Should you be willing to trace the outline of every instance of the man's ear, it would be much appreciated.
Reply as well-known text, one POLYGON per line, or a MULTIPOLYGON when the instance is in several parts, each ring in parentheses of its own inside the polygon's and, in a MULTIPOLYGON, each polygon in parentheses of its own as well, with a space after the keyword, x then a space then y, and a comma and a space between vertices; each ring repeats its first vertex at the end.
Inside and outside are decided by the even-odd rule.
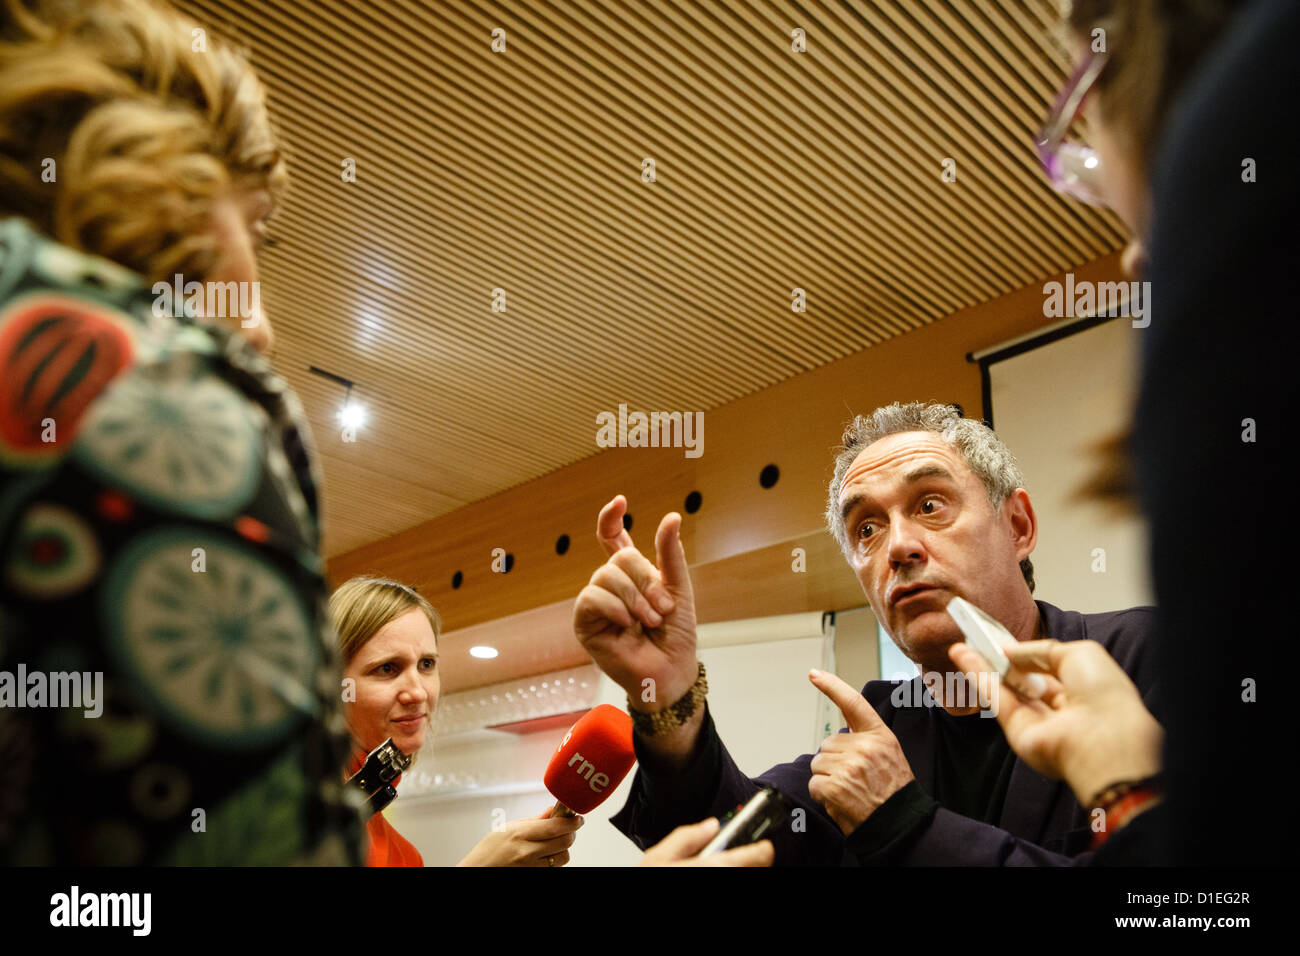
POLYGON ((1004 503, 1003 510, 1009 519, 1017 560, 1022 561, 1030 555, 1036 546, 1037 534, 1037 525, 1036 516, 1028 492, 1022 488, 1016 488, 1004 503))

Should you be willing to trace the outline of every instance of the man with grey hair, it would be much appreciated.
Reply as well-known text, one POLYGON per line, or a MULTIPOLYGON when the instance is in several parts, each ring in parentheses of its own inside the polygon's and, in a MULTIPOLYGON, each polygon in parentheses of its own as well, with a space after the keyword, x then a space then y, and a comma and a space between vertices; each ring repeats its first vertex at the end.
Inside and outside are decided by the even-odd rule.
POLYGON ((989 428, 941 404, 886 406, 849 424, 830 486, 827 520, 879 621, 922 673, 909 682, 872 681, 859 693, 833 675, 814 670, 809 679, 838 705, 850 726, 825 740, 820 750, 750 779, 737 768, 717 735, 704 698, 708 686, 696 657, 694 601, 676 514, 666 515, 657 532, 655 564, 639 553, 621 524, 626 503, 620 495, 604 507, 598 520, 598 535, 611 557, 578 597, 574 633, 605 673, 627 690, 639 767, 627 804, 611 821, 644 849, 681 823, 727 812, 765 786, 776 787, 796 805, 791 824, 771 830, 777 865, 798 863, 881 865, 1065 865, 1086 860, 1093 820, 1064 783, 1043 778, 1011 752, 996 721, 983 719, 947 657, 962 635, 944 608, 959 595, 996 618, 1018 639, 1096 640, 1106 647, 1149 700, 1156 680, 1150 658, 1141 651, 1155 618, 1151 608, 1083 615, 1033 600, 1031 554, 1037 539, 1036 517, 1013 455, 989 428), (643 701, 642 680, 654 679, 657 700, 643 701))

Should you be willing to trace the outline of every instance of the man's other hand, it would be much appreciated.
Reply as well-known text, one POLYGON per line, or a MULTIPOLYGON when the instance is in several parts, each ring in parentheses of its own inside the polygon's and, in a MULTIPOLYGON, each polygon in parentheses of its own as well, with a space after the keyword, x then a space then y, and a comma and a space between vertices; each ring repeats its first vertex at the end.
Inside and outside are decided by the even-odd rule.
POLYGON ((809 764, 813 774, 808 784, 810 796, 821 804, 847 837, 895 792, 915 778, 897 739, 865 698, 836 675, 813 669, 809 676, 810 681, 837 705, 848 724, 849 732, 831 734, 809 764))

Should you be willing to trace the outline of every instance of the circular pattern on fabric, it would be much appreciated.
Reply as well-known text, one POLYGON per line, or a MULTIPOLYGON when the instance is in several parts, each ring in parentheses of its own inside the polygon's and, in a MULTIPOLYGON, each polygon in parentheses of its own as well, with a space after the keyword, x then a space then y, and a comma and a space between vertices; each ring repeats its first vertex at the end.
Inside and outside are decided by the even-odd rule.
POLYGON ((98 573, 102 564, 101 550, 93 530, 70 509, 55 504, 35 504, 21 515, 5 566, 6 580, 15 591, 40 599, 48 600, 65 596, 80 590, 89 584, 98 573))
POLYGON ((121 709, 111 707, 113 695, 106 685, 106 696, 110 698, 105 704, 105 713, 95 719, 85 719, 81 711, 65 711, 60 730, 68 737, 80 740, 89 747, 90 752, 85 765, 100 770, 115 771, 139 762, 153 747, 158 737, 158 729, 151 716, 131 714, 123 715, 111 711, 121 709))
POLYGON ((88 410, 105 389, 133 360, 134 347, 127 316, 115 314, 109 309, 63 295, 39 294, 19 298, 0 314, 0 366, 6 370, 0 382, 0 454, 7 459, 37 463, 69 448, 88 410))
POLYGON ((132 803, 139 812, 147 818, 161 820, 173 817, 184 808, 191 794, 191 787, 188 776, 175 767, 157 763, 151 763, 139 769, 132 777, 130 788, 132 803))
POLYGON ((208 519, 225 518, 237 513, 255 492, 261 475, 260 435, 243 395, 213 375, 162 381, 143 373, 122 379, 87 414, 82 435, 73 455, 94 473, 149 505, 171 509, 186 515, 208 519))
POLYGON ((259 555, 199 529, 192 531, 170 528, 144 535, 131 542, 110 570, 102 590, 101 612, 110 636, 109 644, 124 673, 160 711, 162 720, 181 734, 224 750, 250 749, 276 743, 295 730, 304 713, 315 715, 319 701, 311 691, 322 652, 309 614, 283 572, 259 555))

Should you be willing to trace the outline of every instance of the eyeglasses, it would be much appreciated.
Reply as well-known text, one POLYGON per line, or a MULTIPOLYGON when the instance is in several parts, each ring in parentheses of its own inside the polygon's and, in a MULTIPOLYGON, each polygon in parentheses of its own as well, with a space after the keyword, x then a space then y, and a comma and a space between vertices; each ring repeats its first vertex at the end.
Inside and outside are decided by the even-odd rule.
POLYGON ((1051 184, 1057 191, 1092 205, 1105 205, 1100 174, 1100 158, 1094 150, 1080 144, 1065 141, 1069 129, 1080 111, 1088 93, 1107 62, 1107 54, 1094 52, 1080 64, 1062 91, 1053 110, 1035 141, 1042 165, 1051 184))

